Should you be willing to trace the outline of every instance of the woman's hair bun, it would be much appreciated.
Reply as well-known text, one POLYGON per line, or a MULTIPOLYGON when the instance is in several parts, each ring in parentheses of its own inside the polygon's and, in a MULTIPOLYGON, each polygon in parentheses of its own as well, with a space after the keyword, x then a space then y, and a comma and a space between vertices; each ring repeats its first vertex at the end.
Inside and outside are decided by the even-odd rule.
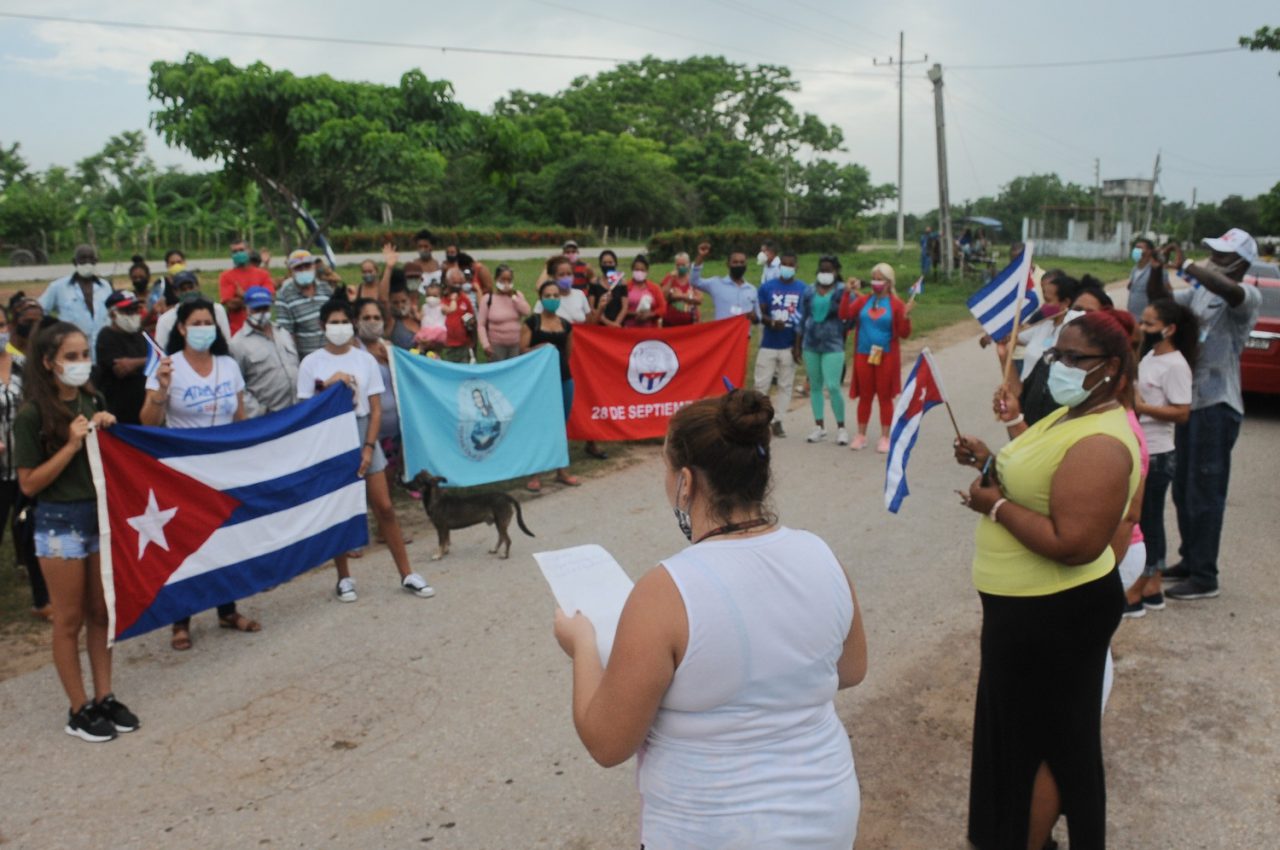
POLYGON ((140 265, 145 263, 144 255, 138 254, 134 254, 131 258, 131 262, 136 265, 140 265))
POLYGON ((755 390, 735 389, 722 398, 716 424, 724 440, 733 444, 764 446, 769 442, 771 424, 774 414, 774 407, 767 396, 755 390))

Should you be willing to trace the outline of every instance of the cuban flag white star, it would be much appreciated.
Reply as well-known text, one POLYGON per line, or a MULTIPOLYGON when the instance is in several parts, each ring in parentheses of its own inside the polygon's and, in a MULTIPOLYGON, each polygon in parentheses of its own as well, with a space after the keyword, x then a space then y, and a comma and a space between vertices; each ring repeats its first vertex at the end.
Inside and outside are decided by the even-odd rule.
POLYGON ((127 518, 127 522, 138 534, 138 560, 141 560, 149 543, 153 543, 168 552, 169 548, 164 532, 164 527, 176 514, 179 508, 175 507, 161 510, 158 506, 153 489, 149 489, 148 503, 143 513, 135 517, 127 518))

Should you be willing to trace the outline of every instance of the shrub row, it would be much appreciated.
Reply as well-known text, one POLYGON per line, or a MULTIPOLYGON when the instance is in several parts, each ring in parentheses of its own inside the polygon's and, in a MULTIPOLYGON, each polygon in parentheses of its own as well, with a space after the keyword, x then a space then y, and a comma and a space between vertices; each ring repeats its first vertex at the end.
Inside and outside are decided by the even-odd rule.
MULTIPOLYGON (((566 239, 574 239, 583 247, 597 244, 597 240, 591 231, 556 227, 476 228, 445 228, 429 227, 435 238, 434 247, 442 251, 447 244, 457 244, 465 251, 473 249, 499 247, 560 247, 566 239)), ((330 232, 330 241, 335 251, 340 253, 379 251, 385 242, 391 241, 401 250, 412 249, 415 234, 421 227, 402 229, 392 228, 370 229, 341 229, 330 232)))
POLYGON ((698 244, 705 241, 712 244, 712 258, 725 259, 730 249, 740 249, 753 257, 766 239, 773 239, 782 251, 793 251, 798 254, 851 252, 857 249, 861 234, 860 229, 855 227, 769 230, 754 228, 726 227, 707 227, 670 230, 656 233, 649 239, 647 248, 651 261, 668 263, 680 250, 695 255, 698 244))

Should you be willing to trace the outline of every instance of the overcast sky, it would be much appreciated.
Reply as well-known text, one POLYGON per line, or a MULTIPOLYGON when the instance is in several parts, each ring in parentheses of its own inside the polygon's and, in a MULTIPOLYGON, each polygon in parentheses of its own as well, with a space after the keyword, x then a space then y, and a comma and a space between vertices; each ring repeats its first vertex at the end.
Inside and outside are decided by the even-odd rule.
MULTIPOLYGON (((1274 0, 1202 3, 1197 17, 1188 17, 1163 0, 1088 0, 1052 5, 1020 2, 889 2, 724 0, 652 0, 642 5, 609 0, 493 0, 485 4, 383 1, 332 5, 294 0, 255 2, 0 0, 0 13, 45 15, 265 33, 328 36, 429 45, 459 45, 636 59, 650 53, 669 59, 711 53, 742 62, 787 64, 803 86, 796 105, 844 128, 847 150, 838 156, 867 165, 876 183, 896 181, 896 76, 877 77, 871 57, 896 54, 898 30, 905 30, 908 60, 927 56, 944 67, 952 202, 994 194, 1015 175, 1051 172, 1091 186, 1098 157, 1103 178, 1150 176, 1157 149, 1163 150, 1160 192, 1174 200, 1218 200, 1229 194, 1258 195, 1280 180, 1280 54, 1247 52, 1084 67, 981 69, 966 66, 1102 60, 1233 47, 1238 36, 1280 21, 1274 0)), ((410 66, 452 82, 460 102, 482 111, 513 87, 551 93, 608 65, 597 61, 443 54, 439 50, 340 46, 253 36, 207 35, 0 17, 0 143, 20 142, 24 156, 36 167, 72 163, 98 149, 111 134, 149 127, 148 64, 157 59, 177 60, 190 50, 244 64, 256 60, 296 72, 392 83, 410 66)), ((908 66, 905 89, 905 201, 908 211, 925 211, 938 203, 932 87, 923 64, 908 66)), ((150 154, 158 163, 207 168, 148 133, 150 154)))

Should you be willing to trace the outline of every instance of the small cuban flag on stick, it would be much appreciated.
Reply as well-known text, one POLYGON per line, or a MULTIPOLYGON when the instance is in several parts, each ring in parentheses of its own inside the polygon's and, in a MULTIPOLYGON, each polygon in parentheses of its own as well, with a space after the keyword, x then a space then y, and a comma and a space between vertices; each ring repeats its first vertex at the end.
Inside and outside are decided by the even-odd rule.
POLYGON ((924 413, 940 404, 945 405, 958 438, 960 432, 942 386, 940 375, 929 348, 925 348, 919 356, 904 385, 895 407, 890 429, 890 447, 888 452, 884 492, 885 506, 890 512, 897 513, 903 500, 909 493, 906 480, 906 465, 917 438, 924 413))
POLYGON ((167 356, 153 337, 143 331, 142 337, 149 343, 147 362, 144 367, 144 376, 150 378, 159 366, 162 359, 167 356))
POLYGON ((921 276, 913 283, 909 290, 910 301, 914 301, 917 296, 923 294, 924 286, 924 276, 921 276))

